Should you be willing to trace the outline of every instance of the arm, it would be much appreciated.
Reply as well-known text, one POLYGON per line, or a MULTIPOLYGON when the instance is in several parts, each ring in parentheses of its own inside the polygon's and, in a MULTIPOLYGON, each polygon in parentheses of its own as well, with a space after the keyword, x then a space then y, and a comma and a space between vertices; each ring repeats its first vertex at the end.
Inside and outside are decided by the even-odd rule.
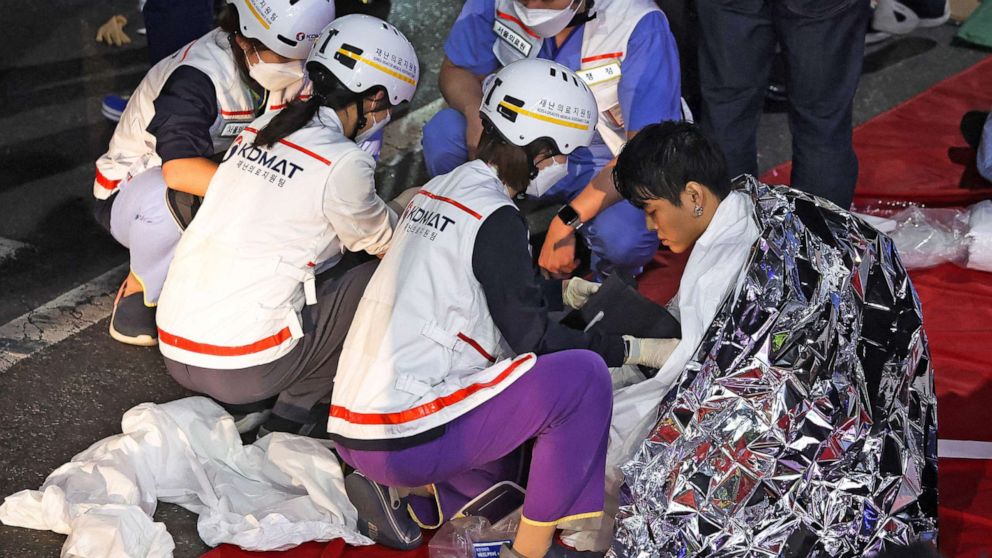
POLYGON ((351 251, 365 251, 373 256, 385 253, 391 240, 397 216, 376 193, 374 178, 374 160, 366 152, 356 149, 335 162, 335 168, 329 175, 324 188, 323 212, 344 246, 351 251))
POLYGON ((439 84, 442 95, 449 106, 462 113, 466 119, 466 141, 470 159, 474 158, 475 153, 482 131, 482 124, 479 112, 482 100, 482 76, 479 76, 464 68, 457 66, 445 56, 439 75, 439 84))
POLYGON ((163 178, 169 188, 200 196, 204 195, 218 165, 208 157, 213 156, 214 148, 210 130, 217 117, 217 105, 215 88, 212 81, 201 71, 187 66, 182 66, 173 72, 154 101, 155 114, 146 130, 156 138, 156 152, 162 160, 163 178))
POLYGON ((618 336, 609 336, 596 333, 586 333, 566 327, 548 318, 549 306, 561 307, 561 287, 559 281, 543 285, 537 277, 531 261, 525 220, 516 209, 508 206, 495 211, 483 222, 475 242, 472 259, 473 273, 483 288, 489 310, 496 325, 512 349, 518 354, 529 352, 544 354, 569 349, 589 349, 601 355, 609 366, 619 366, 624 360, 623 340, 618 336))
POLYGON ((218 167, 217 163, 205 157, 192 157, 188 158, 174 159, 163 163, 162 168, 163 177, 167 186, 171 189, 188 193, 201 197, 205 195, 209 183, 218 167))
MULTIPOLYGON (((681 118, 680 73, 677 48, 663 14, 655 12, 647 15, 638 23, 628 42, 628 52, 621 66, 622 76, 618 85, 618 96, 625 123, 627 139, 633 138, 641 128, 650 124, 681 118)), ((538 261, 541 267, 557 275, 570 274, 578 264, 574 259, 574 230, 567 226, 556 217, 552 221, 538 261)), ((612 180, 612 169, 616 162, 614 157, 571 203, 583 222, 593 219, 602 211, 622 200, 612 180)))
POLYGON ((981 176, 988 180, 992 181, 992 114, 986 119, 981 136, 976 159, 978 170, 981 176))

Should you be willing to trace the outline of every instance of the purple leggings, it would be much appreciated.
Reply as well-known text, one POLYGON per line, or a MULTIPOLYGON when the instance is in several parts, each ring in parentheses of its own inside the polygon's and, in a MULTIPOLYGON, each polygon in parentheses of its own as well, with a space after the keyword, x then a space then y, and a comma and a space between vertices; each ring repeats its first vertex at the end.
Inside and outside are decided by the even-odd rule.
MULTIPOLYGON (((603 510, 605 462, 612 409, 611 381, 606 365, 598 354, 584 350, 571 350, 540 356, 533 368, 501 393, 471 411, 447 424, 445 433, 435 440, 403 450, 389 451, 354 450, 338 446, 342 459, 379 484, 396 487, 417 487, 434 483, 441 514, 438 523, 447 519, 467 501, 500 480, 514 480, 512 460, 504 459, 529 439, 535 439, 523 514, 528 523, 555 524, 565 519, 598 515, 603 510)), ((414 505, 419 517, 422 506, 414 505)))

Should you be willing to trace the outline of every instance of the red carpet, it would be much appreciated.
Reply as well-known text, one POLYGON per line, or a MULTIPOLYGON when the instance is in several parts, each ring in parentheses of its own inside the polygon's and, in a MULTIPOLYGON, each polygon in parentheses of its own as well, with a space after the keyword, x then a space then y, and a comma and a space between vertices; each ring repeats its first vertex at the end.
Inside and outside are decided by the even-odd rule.
MULTIPOLYGON (((992 186, 978 175, 974 165, 975 151, 967 146, 959 131, 960 118, 969 110, 988 110, 992 103, 992 56, 861 125, 855 129, 853 138, 860 165, 855 201, 855 207, 870 207, 880 202, 911 200, 931 206, 967 205, 992 196, 992 186)), ((775 184, 788 184, 791 171, 791 163, 786 162, 764 174, 761 180, 775 184)))
MULTIPOLYGON (((860 207, 892 201, 910 201, 932 205, 966 205, 992 197, 992 186, 980 179, 974 169, 974 151, 966 148, 957 128, 962 114, 968 110, 992 107, 992 56, 910 100, 856 128, 854 139, 861 165, 855 203, 860 207)), ((924 321, 931 348, 937 384, 940 439, 992 441, 992 274, 947 265, 911 273, 924 309, 924 321)), ((940 549, 946 557, 992 558, 992 460, 941 459, 939 466, 940 502, 940 549)), ((224 544, 206 554, 203 558, 429 558, 426 544, 416 551, 400 552, 377 547, 346 547, 340 540, 329 543, 309 543, 285 552, 250 553, 224 544)), ((660 251, 640 279, 641 290, 652 299, 663 304, 675 293, 687 256, 660 251)), ((766 174, 762 180, 773 183, 787 183, 790 166, 787 162, 766 174)))

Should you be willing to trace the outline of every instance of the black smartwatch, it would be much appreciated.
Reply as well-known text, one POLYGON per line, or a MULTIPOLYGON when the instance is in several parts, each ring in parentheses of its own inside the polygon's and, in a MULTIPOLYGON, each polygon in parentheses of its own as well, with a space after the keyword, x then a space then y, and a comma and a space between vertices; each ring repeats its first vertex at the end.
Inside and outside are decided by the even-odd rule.
POLYGON ((580 219, 578 212, 570 205, 566 204, 557 212, 557 217, 565 224, 575 230, 579 230, 584 224, 580 219))

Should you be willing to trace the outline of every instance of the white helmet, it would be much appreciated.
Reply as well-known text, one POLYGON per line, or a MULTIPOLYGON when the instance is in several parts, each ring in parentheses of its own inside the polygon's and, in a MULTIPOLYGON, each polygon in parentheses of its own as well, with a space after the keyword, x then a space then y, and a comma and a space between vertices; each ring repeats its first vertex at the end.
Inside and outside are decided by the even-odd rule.
POLYGON ((545 59, 524 59, 507 65, 487 80, 480 112, 510 143, 522 147, 539 138, 548 138, 554 142, 559 152, 567 155, 579 146, 588 146, 592 140, 599 117, 595 97, 586 84, 567 67, 545 59))
POLYGON ((407 38, 391 24, 369 15, 351 14, 333 21, 320 34, 306 62, 307 67, 312 63, 319 64, 327 69, 352 92, 361 93, 377 86, 383 87, 392 105, 412 100, 419 78, 419 63, 413 46, 407 38))
POLYGON ((304 59, 310 51, 314 40, 323 28, 335 18, 335 8, 333 0, 227 0, 227 4, 233 4, 237 9, 241 35, 258 40, 269 49, 282 56, 293 59, 304 59))

